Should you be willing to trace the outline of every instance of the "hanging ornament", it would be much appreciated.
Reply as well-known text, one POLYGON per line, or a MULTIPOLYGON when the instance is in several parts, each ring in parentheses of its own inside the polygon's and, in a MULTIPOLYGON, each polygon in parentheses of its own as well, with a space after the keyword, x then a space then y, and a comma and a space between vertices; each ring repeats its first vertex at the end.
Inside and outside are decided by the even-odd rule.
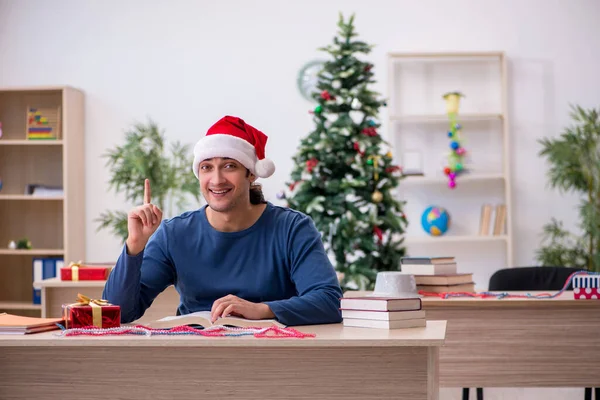
POLYGON ((371 64, 367 64, 364 68, 364 72, 368 72, 372 69, 373 65, 371 64))
POLYGON ((330 95, 330 94, 327 90, 323 90, 321 93, 321 98, 323 98, 325 100, 333 100, 334 98, 334 97, 330 95))
POLYGON ((362 147, 361 146, 359 142, 354 142, 353 147, 362 157, 364 154, 364 148, 362 147))
POLYGON ((277 199, 281 200, 286 198, 286 196, 284 191, 281 191, 276 194, 277 199))
POLYGON ((331 86, 335 89, 339 89, 341 86, 341 82, 338 80, 334 80, 333 82, 332 80, 331 86))
POLYGON ((462 126, 458 123, 457 118, 459 108, 460 98, 465 96, 459 92, 451 92, 446 94, 442 97, 446 100, 446 109, 449 120, 450 129, 447 133, 447 135, 450 140, 449 146, 451 150, 448 155, 448 164, 444 169, 444 174, 448 176, 448 187, 452 189, 456 187, 456 177, 459 172, 463 170, 464 161, 464 157, 466 150, 462 145, 462 141, 461 130, 462 126))
POLYGON ((376 190, 375 193, 374 191, 371 198, 374 203, 380 203, 383 199, 383 195, 380 191, 376 190))
POLYGON ((315 115, 316 114, 320 114, 322 111, 322 107, 321 105, 317 105, 314 110, 315 115))
POLYGON ((377 181, 379 177, 379 173, 378 166, 381 156, 379 155, 370 155, 367 161, 368 166, 369 165, 373 165, 374 175, 374 180, 377 181))
POLYGON ((318 162, 318 159, 314 158, 312 158, 306 161, 306 167, 308 172, 311 173, 312 173, 313 169, 317 166, 318 162))
POLYGON ((378 241, 381 243, 383 239, 383 231, 378 226, 374 226, 373 229, 373 233, 378 237, 378 241))
POLYGON ((393 159, 393 155, 391 151, 388 151, 387 155, 386 153, 386 157, 391 159, 392 157, 393 159))
POLYGON ((368 120, 367 124, 371 127, 376 126, 377 124, 374 120, 370 119, 371 120, 368 120))

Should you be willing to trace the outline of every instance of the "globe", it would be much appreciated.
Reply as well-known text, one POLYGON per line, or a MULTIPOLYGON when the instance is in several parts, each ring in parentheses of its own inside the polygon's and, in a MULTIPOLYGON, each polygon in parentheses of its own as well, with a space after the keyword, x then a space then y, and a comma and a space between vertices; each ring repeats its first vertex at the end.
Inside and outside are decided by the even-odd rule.
POLYGON ((450 225, 450 217, 448 213, 444 208, 436 206, 429 206, 423 213, 421 219, 421 223, 424 230, 429 234, 433 236, 439 236, 444 234, 448 229, 450 225))

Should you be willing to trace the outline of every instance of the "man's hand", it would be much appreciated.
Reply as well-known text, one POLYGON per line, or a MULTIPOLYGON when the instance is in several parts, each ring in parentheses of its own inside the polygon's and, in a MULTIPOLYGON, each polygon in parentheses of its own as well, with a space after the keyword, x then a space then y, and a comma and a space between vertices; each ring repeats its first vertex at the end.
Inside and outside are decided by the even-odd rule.
POLYGON ((233 295, 228 295, 219 299, 214 302, 211 311, 211 322, 215 322, 219 317, 226 317, 230 315, 242 317, 248 319, 254 320, 274 318, 275 316, 268 305, 261 303, 256 303, 250 302, 233 295))
POLYGON ((128 237, 126 241, 128 253, 131 255, 135 255, 141 252, 145 247, 150 237, 158 228, 162 219, 162 211, 156 206, 151 203, 151 192, 150 181, 146 178, 144 189, 144 204, 135 208, 128 213, 128 237))

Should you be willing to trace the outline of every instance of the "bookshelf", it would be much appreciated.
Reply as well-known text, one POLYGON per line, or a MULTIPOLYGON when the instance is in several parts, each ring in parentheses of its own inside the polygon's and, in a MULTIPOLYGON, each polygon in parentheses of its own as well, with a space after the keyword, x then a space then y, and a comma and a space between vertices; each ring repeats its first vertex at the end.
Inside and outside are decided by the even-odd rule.
POLYGON ((34 257, 63 257, 66 262, 85 259, 84 135, 84 97, 82 92, 71 86, 0 88, 0 122, 2 126, 2 135, 0 139, 0 177, 2 184, 0 191, 0 260, 0 312, 4 311, 24 315, 39 316, 42 306, 33 304, 32 293, 33 280, 32 263, 34 257), (28 124, 31 120, 28 113, 32 108, 43 110, 53 109, 58 110, 58 123, 52 128, 57 139, 28 139, 28 124), (53 187, 62 187, 63 191, 58 196, 26 194, 26 186, 35 184, 53 187), (32 244, 32 249, 11 249, 7 246, 11 240, 17 240, 28 237, 32 244))
POLYGON ((514 266, 511 211, 511 179, 509 167, 509 119, 507 113, 507 77, 506 58, 503 52, 475 52, 471 53, 388 53, 388 139, 392 146, 394 157, 402 166, 408 154, 421 160, 422 174, 406 176, 401 182, 397 192, 398 199, 406 202, 405 209, 409 223, 405 237, 408 254, 414 256, 456 256, 460 272, 473 272, 477 289, 486 289, 490 277, 496 270, 514 266), (462 127, 461 132, 467 152, 466 171, 456 178, 457 187, 451 190, 447 185, 448 179, 443 173, 450 142, 447 135, 449 124, 443 93, 459 91, 466 96, 461 99, 458 120, 462 127), (451 226, 444 235, 437 237, 430 236, 420 227, 423 210, 432 205, 445 208, 451 216, 451 226), (493 205, 489 233, 483 236, 480 231, 482 209, 485 204, 493 205), (505 229, 494 234, 495 212, 497 205, 506 205, 505 229))

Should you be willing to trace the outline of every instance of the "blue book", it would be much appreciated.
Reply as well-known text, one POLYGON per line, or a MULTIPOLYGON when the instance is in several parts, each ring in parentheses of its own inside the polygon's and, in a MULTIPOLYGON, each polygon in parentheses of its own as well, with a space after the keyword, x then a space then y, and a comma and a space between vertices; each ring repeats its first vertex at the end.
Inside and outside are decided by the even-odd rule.
MULTIPOLYGON (((49 258, 33 258, 32 264, 33 272, 33 281, 40 281, 45 279, 54 278, 58 276, 60 269, 64 264, 63 258, 49 258)), ((41 304, 41 289, 37 289, 33 288, 33 304, 41 304)))

